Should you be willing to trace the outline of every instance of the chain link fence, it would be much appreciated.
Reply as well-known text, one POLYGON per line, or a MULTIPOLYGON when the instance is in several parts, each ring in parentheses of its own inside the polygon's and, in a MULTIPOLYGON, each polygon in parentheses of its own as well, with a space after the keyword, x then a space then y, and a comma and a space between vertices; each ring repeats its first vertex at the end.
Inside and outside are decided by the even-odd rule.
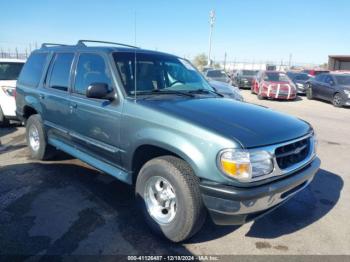
POLYGON ((28 58, 29 54, 28 52, 10 52, 0 51, 0 58, 15 59, 26 59, 28 58))

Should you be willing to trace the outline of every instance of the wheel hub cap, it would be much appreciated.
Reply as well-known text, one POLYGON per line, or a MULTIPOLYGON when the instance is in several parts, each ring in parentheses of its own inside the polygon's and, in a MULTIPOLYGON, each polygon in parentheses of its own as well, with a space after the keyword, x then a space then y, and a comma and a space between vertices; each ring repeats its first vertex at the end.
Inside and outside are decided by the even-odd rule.
POLYGON ((33 125, 29 127, 29 141, 31 148, 35 151, 37 151, 39 149, 40 145, 39 133, 37 128, 33 125))
POLYGON ((177 208, 177 200, 175 192, 171 184, 167 180, 159 176, 155 176, 148 179, 146 183, 144 194, 144 199, 146 204, 147 210, 150 215, 157 223, 162 224, 166 224, 171 222, 174 218, 176 214, 177 208))

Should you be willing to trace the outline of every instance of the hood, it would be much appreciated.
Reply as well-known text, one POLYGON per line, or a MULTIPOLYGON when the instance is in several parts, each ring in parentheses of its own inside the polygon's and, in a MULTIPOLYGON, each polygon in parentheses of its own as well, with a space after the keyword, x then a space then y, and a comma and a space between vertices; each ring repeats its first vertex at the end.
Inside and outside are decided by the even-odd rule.
POLYGON ((350 90, 350 85, 338 85, 339 88, 342 89, 346 90, 350 90))
POLYGON ((303 121, 291 116, 273 111, 260 106, 235 101, 231 99, 219 98, 201 98, 196 99, 152 100, 140 100, 140 103, 146 106, 184 120, 228 138, 240 142, 245 148, 249 148, 274 144, 294 139, 302 136, 311 131, 310 125, 303 121))
POLYGON ((3 86, 16 87, 16 80, 0 80, 0 86, 3 86))

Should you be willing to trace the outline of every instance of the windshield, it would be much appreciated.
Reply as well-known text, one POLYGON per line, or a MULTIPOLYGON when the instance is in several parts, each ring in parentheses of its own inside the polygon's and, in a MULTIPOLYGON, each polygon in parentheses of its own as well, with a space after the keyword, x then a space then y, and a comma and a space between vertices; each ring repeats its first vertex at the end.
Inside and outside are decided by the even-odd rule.
POLYGON ((21 70, 23 66, 23 63, 4 62, 0 62, 0 80, 17 80, 18 77, 21 70))
POLYGON ((308 80, 310 77, 306 74, 296 74, 295 76, 294 74, 294 78, 292 75, 292 78, 296 79, 294 80, 299 80, 303 81, 304 80, 308 80))
POLYGON ((289 79, 287 75, 283 73, 277 72, 267 72, 265 75, 264 79, 265 81, 278 82, 289 82, 289 79))
POLYGON ((220 70, 211 70, 207 72, 207 77, 214 77, 221 78, 226 77, 226 75, 224 71, 220 70))
POLYGON ((255 76, 257 73, 257 71, 253 70, 243 70, 242 73, 243 76, 255 76))
POLYGON ((151 54, 128 52, 119 52, 113 54, 114 60, 123 85, 126 92, 129 96, 135 95, 135 89, 138 94, 149 93, 156 90, 161 91, 193 91, 203 89, 213 91, 209 84, 205 80, 188 61, 169 55, 151 54))
POLYGON ((350 75, 335 75, 337 76, 333 76, 335 77, 338 84, 341 85, 350 85, 350 75))

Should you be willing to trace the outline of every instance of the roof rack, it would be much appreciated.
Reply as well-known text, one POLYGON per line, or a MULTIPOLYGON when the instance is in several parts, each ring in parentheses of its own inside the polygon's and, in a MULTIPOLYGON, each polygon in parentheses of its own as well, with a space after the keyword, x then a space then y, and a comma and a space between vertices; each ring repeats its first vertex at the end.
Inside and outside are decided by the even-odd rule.
POLYGON ((139 47, 134 46, 120 43, 104 41, 90 40, 79 40, 77 44, 78 45, 86 46, 85 42, 96 43, 103 43, 115 45, 127 47, 139 49, 139 47))
POLYGON ((51 43, 43 43, 41 46, 41 48, 46 48, 52 46, 68 46, 65 44, 51 43))

